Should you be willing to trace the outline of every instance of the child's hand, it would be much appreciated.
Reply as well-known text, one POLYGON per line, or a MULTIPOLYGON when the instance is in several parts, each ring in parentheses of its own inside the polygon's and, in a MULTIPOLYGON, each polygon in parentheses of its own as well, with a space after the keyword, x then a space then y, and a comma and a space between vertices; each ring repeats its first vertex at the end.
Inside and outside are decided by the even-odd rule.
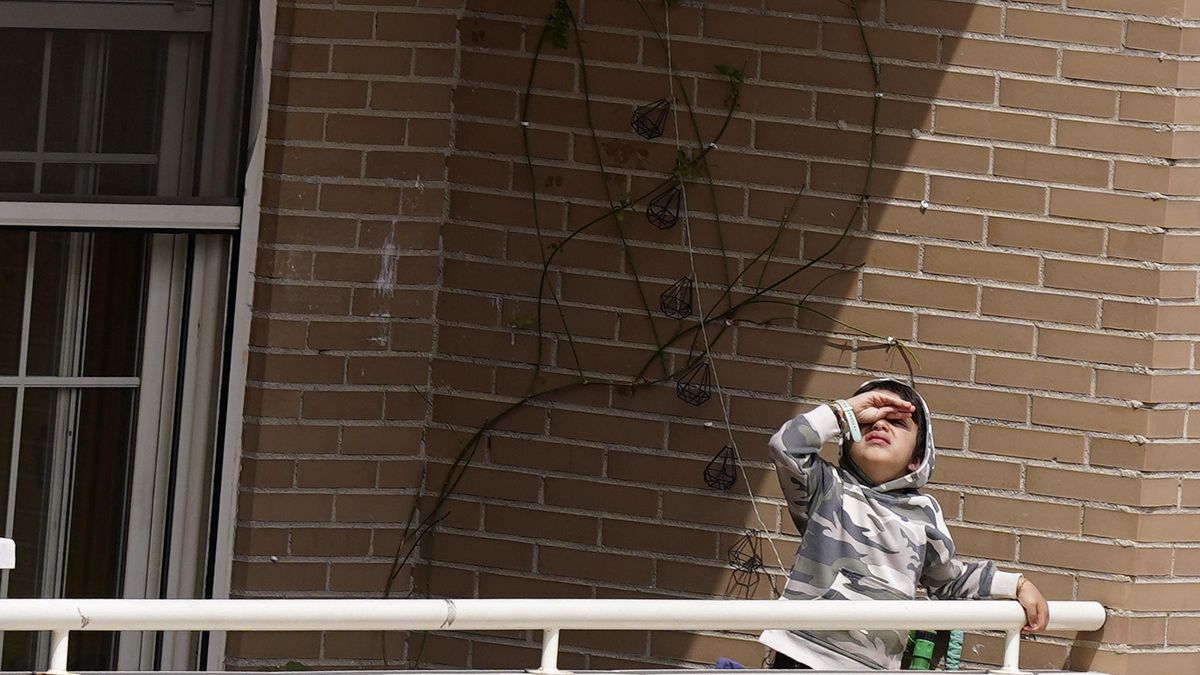
POLYGON ((859 423, 863 425, 872 424, 881 419, 910 419, 915 411, 914 405, 885 390, 878 389, 865 392, 847 400, 853 410, 859 423))
POLYGON ((1047 602, 1042 594, 1033 583, 1024 577, 1020 577, 1017 587, 1017 599, 1025 610, 1027 623, 1022 629, 1022 633, 1034 633, 1045 629, 1048 623, 1049 614, 1047 602))

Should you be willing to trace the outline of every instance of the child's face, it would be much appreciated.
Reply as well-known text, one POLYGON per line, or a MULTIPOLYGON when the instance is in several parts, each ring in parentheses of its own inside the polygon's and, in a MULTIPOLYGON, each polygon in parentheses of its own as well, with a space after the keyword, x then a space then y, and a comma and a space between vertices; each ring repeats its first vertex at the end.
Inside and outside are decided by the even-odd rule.
POLYGON ((920 464, 913 454, 917 444, 919 427, 915 419, 894 416, 890 418, 881 419, 872 424, 862 426, 862 440, 849 446, 848 451, 852 460, 866 476, 878 485, 900 477, 917 469, 920 464))

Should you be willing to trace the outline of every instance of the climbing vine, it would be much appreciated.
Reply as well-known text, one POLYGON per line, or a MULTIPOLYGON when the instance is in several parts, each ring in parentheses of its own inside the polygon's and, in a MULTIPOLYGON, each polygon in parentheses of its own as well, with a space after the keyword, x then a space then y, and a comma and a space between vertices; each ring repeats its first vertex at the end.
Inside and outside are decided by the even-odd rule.
MULTIPOLYGON (((728 91, 722 123, 711 137, 704 137, 684 80, 677 73, 671 60, 670 11, 676 0, 655 0, 663 9, 664 24, 662 31, 643 0, 636 2, 658 44, 667 55, 668 83, 673 96, 665 99, 678 119, 677 97, 693 137, 684 144, 676 124, 676 149, 671 166, 662 166, 663 178, 637 195, 613 195, 592 112, 585 47, 576 16, 566 0, 556 0, 535 44, 520 109, 525 171, 529 184, 530 220, 542 257, 533 315, 513 317, 509 329, 533 334, 538 345, 528 392, 475 429, 458 451, 430 502, 414 501, 393 556, 383 595, 390 598, 396 582, 448 513, 447 506, 489 432, 528 404, 551 401, 568 392, 589 387, 613 387, 627 394, 675 380, 682 399, 685 389, 697 406, 709 400, 695 389, 695 375, 713 368, 708 347, 718 342, 727 330, 745 322, 763 326, 793 320, 797 311, 813 313, 852 332, 877 341, 880 348, 898 350, 912 374, 912 351, 901 341, 863 331, 808 305, 808 299, 827 279, 857 269, 856 265, 835 268, 797 300, 779 289, 813 266, 827 261, 862 217, 868 200, 868 187, 874 171, 880 97, 878 65, 868 45, 866 32, 855 0, 848 0, 864 46, 874 83, 865 176, 849 216, 828 248, 794 268, 772 275, 770 269, 784 232, 790 227, 804 187, 797 188, 777 221, 771 241, 730 276, 731 258, 725 246, 717 190, 708 160, 719 148, 739 105, 746 78, 743 68, 714 63, 714 72, 724 78, 728 91), (639 311, 648 321, 655 347, 633 377, 592 377, 581 356, 551 272, 557 257, 576 237, 605 222, 611 223, 638 296, 639 311), (530 139, 531 93, 542 56, 549 49, 567 50, 573 45, 578 62, 581 94, 587 130, 604 189, 604 211, 550 242, 540 220, 537 175, 530 139), (724 279, 717 281, 687 277, 688 311, 696 320, 676 325, 672 333, 661 335, 646 283, 636 264, 626 232, 636 208, 648 206, 664 190, 696 184, 707 192, 715 222, 716 244, 724 279), (571 381, 544 387, 544 314, 549 310, 556 315, 574 365, 571 381), (787 308, 787 315, 747 320, 743 315, 748 308, 763 306, 787 308), (717 291, 716 298, 706 306, 699 301, 701 287, 717 291), (687 358, 667 359, 672 350, 687 349, 687 358)), ((705 469, 704 480, 712 486, 732 487, 741 460, 732 441, 705 469)), ((731 588, 752 588, 750 579, 763 566, 756 547, 752 554, 730 551, 731 588)), ((681 209, 686 246, 692 249, 685 195, 681 209)), ((756 538, 747 534, 747 546, 757 546, 756 538)))

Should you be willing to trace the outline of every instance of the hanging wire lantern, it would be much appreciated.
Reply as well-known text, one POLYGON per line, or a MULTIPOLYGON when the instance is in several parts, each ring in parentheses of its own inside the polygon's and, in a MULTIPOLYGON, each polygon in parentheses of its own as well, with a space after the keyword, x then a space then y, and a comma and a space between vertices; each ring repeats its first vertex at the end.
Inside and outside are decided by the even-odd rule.
POLYGON ((673 181, 671 185, 662 190, 649 200, 646 210, 646 218, 652 225, 661 230, 669 229, 675 225, 679 218, 679 214, 682 197, 682 188, 677 181, 673 181))
POLYGON ((653 139, 663 135, 668 114, 671 108, 671 101, 664 98, 638 107, 633 112, 631 124, 636 133, 646 139, 653 139))
POLYGON ((760 576, 758 572, 764 568, 761 556, 759 552, 758 532, 754 530, 749 530, 728 550, 728 560, 734 568, 726 589, 726 594, 747 599, 753 596, 760 581, 760 576))
POLYGON ((736 482, 737 476, 735 462, 734 449, 732 445, 726 443, 704 468, 703 475, 705 484, 711 488, 724 491, 731 489, 736 482))
POLYGON ((676 382, 676 394, 679 399, 694 406, 700 406, 711 398, 712 383, 711 367, 707 359, 700 359, 680 375, 676 382))
POLYGON ((763 561, 760 553, 758 531, 750 529, 732 545, 727 552, 729 563, 737 570, 747 573, 753 573, 764 568, 763 561))
POLYGON ((673 284, 660 295, 660 308, 663 313, 672 318, 681 319, 691 316, 693 309, 692 305, 693 283, 690 275, 681 278, 673 284))

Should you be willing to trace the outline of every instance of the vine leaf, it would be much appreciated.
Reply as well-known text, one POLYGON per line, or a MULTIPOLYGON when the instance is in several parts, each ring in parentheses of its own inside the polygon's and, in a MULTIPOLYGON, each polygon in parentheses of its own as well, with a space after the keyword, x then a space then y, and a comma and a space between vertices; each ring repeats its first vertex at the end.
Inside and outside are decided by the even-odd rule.
POLYGON ((568 34, 571 24, 571 16, 570 9, 565 0, 558 0, 555 5, 548 20, 548 37, 555 46, 561 49, 566 49, 568 45, 568 34))

